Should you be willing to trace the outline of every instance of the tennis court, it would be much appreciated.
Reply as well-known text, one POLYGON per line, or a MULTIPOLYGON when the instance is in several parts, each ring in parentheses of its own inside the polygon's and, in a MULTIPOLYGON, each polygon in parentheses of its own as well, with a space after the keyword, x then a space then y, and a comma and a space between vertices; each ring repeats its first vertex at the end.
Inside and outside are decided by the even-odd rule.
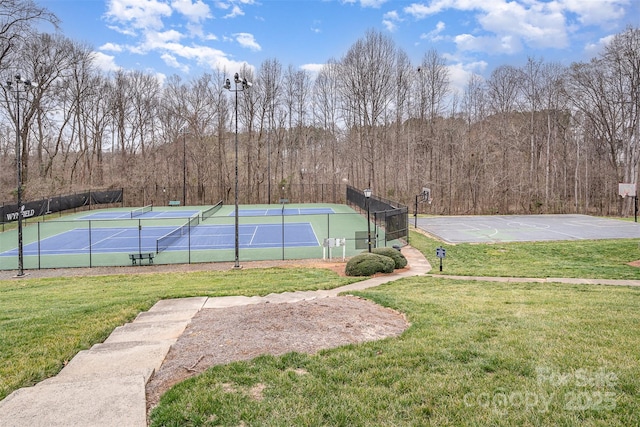
MULTIPOLYGON (((94 253, 94 254, 115 253, 157 252, 158 241, 172 232, 174 227, 150 226, 140 229, 138 227, 98 228, 89 229, 79 228, 71 230, 25 245, 23 249, 24 256, 53 255, 70 255, 94 253)), ((319 246, 318 240, 310 223, 288 223, 283 227, 277 224, 243 225, 239 227, 239 245, 242 249, 280 247, 286 242, 286 247, 319 246)), ((235 227, 231 225, 198 225, 181 234, 162 250, 169 249, 173 251, 228 249, 235 247, 235 227)), ((17 248, 0 254, 4 257, 17 257, 17 248)))
POLYGON ((640 224, 632 222, 615 219, 570 214, 568 215, 521 215, 475 216, 454 216, 418 218, 417 225, 421 229, 448 243, 487 243, 510 242, 576 240, 605 239, 640 238, 640 224))
MULTIPOLYGON (((214 206, 147 207, 133 209, 121 208, 87 211, 55 219, 26 224, 23 230, 24 269, 131 265, 130 255, 144 253, 153 254, 155 264, 233 261, 235 250, 235 206, 218 204, 214 206)), ((329 237, 346 242, 345 250, 348 257, 361 252, 366 240, 367 218, 346 205, 328 204, 289 204, 284 208, 280 205, 242 205, 239 210, 238 243, 241 261, 279 259, 321 258, 325 255, 323 244, 329 237)), ((17 231, 13 229, 0 233, 0 270, 16 269, 18 261, 17 231)), ((396 241, 386 242, 384 230, 371 225, 379 246, 401 243, 396 241)))
MULTIPOLYGON (((332 214, 336 212, 331 208, 268 208, 264 209, 238 209, 238 216, 279 216, 304 215, 327 214, 332 214)), ((228 214, 231 216, 235 214, 235 209, 228 214)))

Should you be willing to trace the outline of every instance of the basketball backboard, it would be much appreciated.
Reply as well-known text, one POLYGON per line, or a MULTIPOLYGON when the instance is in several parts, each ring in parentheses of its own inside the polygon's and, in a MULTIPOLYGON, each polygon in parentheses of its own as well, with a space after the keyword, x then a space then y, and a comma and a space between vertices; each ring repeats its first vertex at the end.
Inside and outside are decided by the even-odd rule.
POLYGON ((623 198, 628 197, 626 196, 635 197, 636 195, 636 184, 634 183, 619 183, 619 187, 618 189, 619 195, 623 198))

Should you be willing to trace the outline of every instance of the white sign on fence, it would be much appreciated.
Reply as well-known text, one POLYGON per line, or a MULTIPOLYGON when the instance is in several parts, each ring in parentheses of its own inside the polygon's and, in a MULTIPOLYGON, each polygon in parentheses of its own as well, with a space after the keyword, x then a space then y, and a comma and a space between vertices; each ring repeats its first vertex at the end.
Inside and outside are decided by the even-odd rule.
POLYGON ((346 255, 346 238, 325 238, 323 242, 323 261, 327 256, 327 249, 328 251, 328 255, 330 260, 332 257, 332 248, 337 247, 343 247, 343 253, 342 257, 344 262, 346 255))

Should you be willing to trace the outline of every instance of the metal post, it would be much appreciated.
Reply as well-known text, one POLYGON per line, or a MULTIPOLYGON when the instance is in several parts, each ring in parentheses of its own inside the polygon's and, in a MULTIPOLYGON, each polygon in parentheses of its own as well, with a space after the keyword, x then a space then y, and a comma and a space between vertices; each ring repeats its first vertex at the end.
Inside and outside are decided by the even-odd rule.
POLYGON ((16 76, 16 150, 17 172, 17 197, 18 219, 18 277, 24 276, 23 231, 22 216, 23 218, 22 199, 22 175, 20 137, 20 109, 19 84, 20 80, 19 76, 16 76))
POLYGON ((268 153, 267 152, 268 160, 267 177, 268 185, 268 201, 267 199, 268 204, 271 204, 271 146, 270 142, 271 130, 269 128, 267 137, 268 153))
POLYGON ((231 90, 231 84, 229 79, 227 79, 223 87, 228 90, 235 93, 235 216, 235 256, 234 269, 240 269, 241 267, 239 263, 239 219, 238 196, 238 92, 243 91, 253 85, 244 78, 241 80, 237 72, 234 76, 235 89, 231 90), (239 84, 241 84, 241 88, 237 88, 239 84))
POLYGON ((186 191, 187 193, 186 184, 186 131, 187 130, 183 129, 183 206, 186 206, 186 191))
POLYGON ((371 194, 371 190, 367 188, 364 192, 364 197, 367 203, 367 244, 369 247, 369 253, 371 253, 371 221, 369 217, 370 215, 370 209, 369 209, 371 194))
POLYGON ((237 80, 236 78, 235 87, 235 156, 235 211, 234 215, 235 219, 235 252, 234 269, 240 269, 239 258, 239 225, 238 190, 238 95, 237 80))
MULTIPOLYGON (((20 277, 24 276, 23 230, 23 219, 22 192, 22 164, 21 156, 22 152, 21 147, 20 130, 20 84, 25 85, 25 91, 27 87, 38 86, 29 80, 23 79, 19 74, 14 75, 15 84, 16 112, 15 128, 16 126, 16 158, 17 180, 17 193, 18 223, 18 273, 16 277, 20 277)), ((13 82, 11 79, 6 82, 10 92, 13 82)))

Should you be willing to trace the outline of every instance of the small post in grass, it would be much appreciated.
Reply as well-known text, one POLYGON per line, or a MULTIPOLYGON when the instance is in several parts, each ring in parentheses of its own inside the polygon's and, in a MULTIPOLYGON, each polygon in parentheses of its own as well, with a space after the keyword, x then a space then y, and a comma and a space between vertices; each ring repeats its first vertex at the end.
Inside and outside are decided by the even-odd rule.
POLYGON ((445 258, 446 254, 446 249, 441 246, 437 248, 436 249, 436 256, 439 258, 440 262, 439 271, 442 272, 443 270, 443 258, 445 258))

